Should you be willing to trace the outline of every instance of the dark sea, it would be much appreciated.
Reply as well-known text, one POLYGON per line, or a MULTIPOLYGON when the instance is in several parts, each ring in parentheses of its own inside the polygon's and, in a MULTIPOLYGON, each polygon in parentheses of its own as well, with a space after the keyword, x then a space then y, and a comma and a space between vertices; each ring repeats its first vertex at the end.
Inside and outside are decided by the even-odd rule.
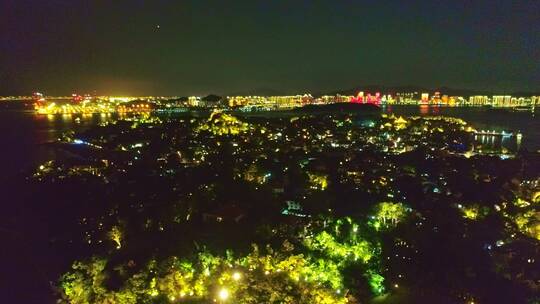
POLYGON ((23 174, 37 165, 47 160, 54 159, 55 155, 54 151, 47 143, 53 142, 64 132, 71 130, 76 132, 84 130, 103 122, 116 119, 115 115, 102 115, 98 114, 94 115, 36 115, 30 103, 20 102, 5 102, 0 104, 0 168, 2 168, 2 172, 0 176, 0 181, 20 173, 23 174))

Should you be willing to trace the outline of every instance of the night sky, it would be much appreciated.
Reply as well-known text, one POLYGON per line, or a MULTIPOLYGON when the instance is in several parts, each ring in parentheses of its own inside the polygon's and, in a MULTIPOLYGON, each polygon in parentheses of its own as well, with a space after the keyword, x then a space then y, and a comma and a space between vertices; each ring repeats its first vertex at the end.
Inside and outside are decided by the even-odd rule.
POLYGON ((348 1, 344 0, 322 1, 258 1, 254 0, 236 1, 171 1, 160 0, 136 1, 106 0, 101 1, 55 0, 0 0, 0 95, 27 94, 37 90, 49 95, 79 93, 142 95, 147 94, 180 95, 227 94, 273 90, 284 93, 322 92, 373 84, 392 86, 399 85, 442 86, 510 92, 519 90, 540 91, 540 1, 348 1))

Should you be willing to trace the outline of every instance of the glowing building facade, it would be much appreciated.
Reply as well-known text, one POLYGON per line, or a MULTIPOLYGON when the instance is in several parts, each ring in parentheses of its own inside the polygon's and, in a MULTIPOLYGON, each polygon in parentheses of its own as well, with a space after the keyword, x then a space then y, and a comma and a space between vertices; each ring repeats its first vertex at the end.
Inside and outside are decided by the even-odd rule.
POLYGON ((429 101, 429 94, 427 93, 422 93, 421 96, 421 102, 424 103, 428 103, 429 101))
POLYGON ((481 96, 477 95, 479 96, 470 96, 468 101, 469 105, 475 105, 480 106, 489 105, 489 100, 488 96, 481 96))
POLYGON ((511 104, 512 97, 508 95, 504 96, 493 96, 492 101, 492 105, 496 107, 509 107, 511 104))

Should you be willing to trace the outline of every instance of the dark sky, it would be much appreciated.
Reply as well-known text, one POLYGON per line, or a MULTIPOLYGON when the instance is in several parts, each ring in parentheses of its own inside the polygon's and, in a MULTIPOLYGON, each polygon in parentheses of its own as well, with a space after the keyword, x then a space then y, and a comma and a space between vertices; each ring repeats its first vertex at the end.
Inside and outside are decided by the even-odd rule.
POLYGON ((321 92, 372 84, 396 85, 444 86, 501 91, 540 90, 540 1, 435 1, 370 1, 334 0, 324 1, 218 0, 214 1, 116 0, 0 0, 0 95, 29 93, 39 90, 47 94, 95 93, 100 94, 149 94, 184 95, 214 93, 223 94, 261 89, 271 89, 286 93, 321 92))

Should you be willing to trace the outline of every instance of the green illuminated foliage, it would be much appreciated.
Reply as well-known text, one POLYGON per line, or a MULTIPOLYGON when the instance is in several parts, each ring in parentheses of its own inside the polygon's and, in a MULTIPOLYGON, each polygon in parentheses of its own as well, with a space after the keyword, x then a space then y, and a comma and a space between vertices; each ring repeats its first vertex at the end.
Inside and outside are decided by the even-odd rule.
POLYGON ((464 217, 471 220, 475 220, 478 218, 480 213, 480 208, 476 205, 472 205, 474 206, 464 207, 462 208, 463 214, 464 217))
POLYGON ((123 236, 122 237, 122 232, 118 226, 113 226, 111 230, 108 235, 111 240, 116 244, 116 249, 120 249, 122 244, 121 244, 123 236))
POLYGON ((292 255, 267 248, 266 253, 261 255, 256 245, 253 251, 246 256, 234 259, 230 256, 222 257, 203 252, 192 261, 173 257, 168 259, 159 267, 154 267, 152 262, 143 270, 127 279, 119 290, 110 290, 105 287, 108 276, 105 270, 106 263, 105 259, 93 259, 87 262, 78 262, 74 264, 73 271, 63 276, 60 285, 65 295, 64 299, 69 303, 127 303, 125 304, 152 302, 152 299, 165 299, 171 302, 184 300, 212 301, 217 298, 226 296, 233 303, 326 303, 331 304, 346 303, 346 298, 337 291, 343 288, 342 277, 338 264, 332 261, 323 259, 314 260, 301 254, 292 255))
POLYGON ((382 276, 378 273, 372 270, 369 270, 366 275, 367 278, 370 286, 372 290, 376 295, 380 295, 384 293, 385 289, 384 284, 384 277, 382 276))
POLYGON ((407 207, 401 203, 384 202, 377 204, 375 211, 373 226, 378 230, 382 228, 388 228, 391 226, 395 226, 404 219, 407 213, 407 207))
POLYGON ((105 278, 104 269, 107 262, 103 259, 94 258, 86 263, 77 262, 72 265, 73 271, 63 276, 61 280, 61 287, 69 303, 78 304, 94 303, 99 298, 106 296, 106 291, 103 285, 105 278))
POLYGON ((327 175, 312 173, 308 173, 309 181, 313 189, 324 190, 328 187, 328 177, 327 175))
POLYGON ((537 212, 533 210, 529 210, 529 211, 519 214, 514 217, 514 222, 521 233, 522 233, 538 240, 540 240, 540 222, 536 216, 537 212))
POLYGON ((539 211, 538 205, 534 201, 534 196, 532 202, 532 203, 526 200, 521 198, 517 198, 513 201, 514 209, 514 213, 503 213, 515 226, 519 232, 530 237, 540 240, 540 218, 538 217, 539 211))
POLYGON ((342 274, 345 267, 352 264, 361 265, 368 268, 364 275, 368 281, 373 293, 378 295, 384 292, 384 279, 379 273, 377 266, 379 262, 377 259, 380 252, 380 245, 371 243, 358 235, 358 224, 354 223, 350 218, 337 219, 332 226, 332 234, 326 231, 319 232, 313 237, 306 240, 305 244, 309 249, 323 254, 325 258, 318 260, 319 274, 323 276, 328 275, 329 281, 333 283, 332 288, 336 290, 341 290, 343 278, 342 274), (342 230, 347 227, 351 229, 351 233, 343 235, 342 230), (342 235, 342 240, 338 239, 337 235, 342 235), (332 278, 340 279, 332 282, 332 278))
POLYGON ((531 204, 527 201, 520 198, 517 198, 514 203, 517 207, 524 208, 530 206, 531 204))
POLYGON ((239 120, 235 117, 231 115, 224 113, 220 111, 214 111, 210 116, 207 122, 203 124, 199 127, 199 130, 209 131, 215 135, 236 135, 245 132, 249 130, 249 125, 239 120))
POLYGON ((533 193, 531 197, 532 197, 532 201, 535 203, 540 203, 540 191, 537 191, 533 193))
POLYGON ((373 248, 367 241, 361 240, 348 243, 343 243, 337 242, 335 238, 327 232, 323 231, 315 236, 313 239, 306 242, 309 248, 321 251, 333 258, 348 259, 356 261, 359 260, 365 263, 369 261, 373 256, 373 248))

